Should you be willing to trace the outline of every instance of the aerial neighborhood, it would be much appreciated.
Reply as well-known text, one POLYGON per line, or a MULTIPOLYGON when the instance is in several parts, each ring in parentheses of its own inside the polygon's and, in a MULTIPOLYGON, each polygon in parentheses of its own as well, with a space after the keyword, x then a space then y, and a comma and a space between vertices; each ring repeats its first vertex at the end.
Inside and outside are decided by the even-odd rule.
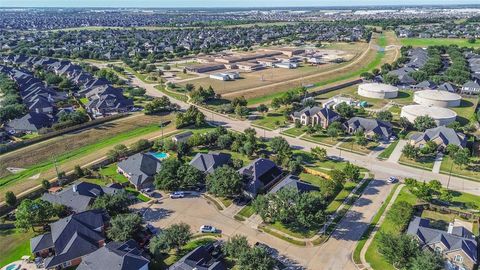
POLYGON ((221 7, 200 2, 199 7, 163 8, 164 3, 152 3, 150 8, 136 2, 134 8, 105 3, 106 8, 80 7, 84 0, 67 7, 17 7, 17 3, 0 5, 0 270, 68 269, 87 270, 294 270, 352 269, 387 270, 479 270, 480 180, 480 4, 459 5, 399 5, 389 2, 376 6, 364 6, 361 0, 344 7, 306 7, 301 0, 288 7, 221 7))

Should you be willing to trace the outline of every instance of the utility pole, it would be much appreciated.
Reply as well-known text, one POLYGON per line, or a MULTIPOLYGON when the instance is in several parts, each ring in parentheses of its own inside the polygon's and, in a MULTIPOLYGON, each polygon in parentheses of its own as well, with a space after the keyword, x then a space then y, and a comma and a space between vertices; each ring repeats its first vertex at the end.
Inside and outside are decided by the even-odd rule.
POLYGON ((60 175, 59 174, 59 170, 58 170, 56 157, 53 157, 54 161, 54 166, 56 171, 57 177, 58 182, 59 186, 62 186, 62 180, 60 175))

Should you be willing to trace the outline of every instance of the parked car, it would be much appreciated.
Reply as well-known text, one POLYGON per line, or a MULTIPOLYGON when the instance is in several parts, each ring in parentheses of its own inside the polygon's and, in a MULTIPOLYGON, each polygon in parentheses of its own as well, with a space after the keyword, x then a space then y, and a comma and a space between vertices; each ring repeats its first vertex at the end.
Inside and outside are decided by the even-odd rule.
POLYGON ((183 198, 185 197, 185 193, 181 191, 176 191, 178 192, 173 192, 170 194, 170 198, 175 199, 179 198, 183 198))
POLYGON ((387 181, 389 183, 395 183, 399 181, 398 178, 392 176, 388 178, 387 181))
POLYGON ((216 233, 217 231, 218 230, 214 227, 209 225, 202 225, 200 228, 200 232, 203 233, 216 233))

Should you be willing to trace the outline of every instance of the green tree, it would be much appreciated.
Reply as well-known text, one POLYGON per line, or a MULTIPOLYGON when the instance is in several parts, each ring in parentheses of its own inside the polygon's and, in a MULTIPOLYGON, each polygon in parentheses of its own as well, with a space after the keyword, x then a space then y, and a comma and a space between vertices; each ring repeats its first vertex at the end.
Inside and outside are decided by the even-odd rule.
POLYGON ((382 121, 391 122, 393 120, 393 116, 391 112, 389 111, 381 111, 377 113, 376 117, 377 119, 382 121))
POLYGON ((275 260, 269 255, 265 249, 257 247, 253 247, 250 251, 245 253, 241 253, 238 262, 239 269, 250 270, 269 270, 274 269, 275 264, 275 260))
POLYGON ((441 256, 440 255, 427 250, 423 250, 415 257, 411 260, 410 269, 413 270, 440 270, 444 269, 444 262, 441 256))
POLYGON ((433 128, 437 126, 434 120, 434 119, 427 115, 423 116, 420 116, 416 118, 413 125, 414 125, 415 129, 421 132, 422 132, 428 129, 433 128))
POLYGON ((44 179, 43 179, 41 183, 42 183, 42 187, 45 191, 46 190, 50 189, 51 185, 51 184, 48 180, 44 179))
POLYGON ((261 104, 257 107, 257 111, 262 113, 263 114, 267 112, 268 112, 268 108, 265 104, 261 104))
POLYGON ((8 206, 12 207, 16 205, 17 203, 17 199, 15 195, 12 191, 7 191, 5 194, 5 201, 8 206))
POLYGON ((336 108, 336 109, 341 116, 345 118, 349 118, 353 116, 355 111, 355 109, 351 106, 344 102, 343 102, 339 104, 338 104, 336 108))
POLYGON ((378 249, 379 251, 389 263, 391 263, 395 268, 400 269, 408 269, 410 265, 411 260, 416 257, 420 250, 417 242, 412 236, 404 234, 396 235, 380 232, 378 238, 379 242, 378 249))
POLYGON ((467 147, 456 152, 453 156, 453 162, 457 165, 461 167, 468 165, 470 161, 470 153, 467 147))
POLYGON ((395 226, 401 231, 405 228, 413 214, 413 206, 407 202, 403 201, 399 201, 399 202, 394 203, 391 208, 387 213, 387 218, 393 222, 391 223, 396 225, 395 226))
POLYGON ((107 232, 109 238, 115 241, 123 242, 132 238, 141 230, 142 219, 139 214, 135 213, 128 213, 124 214, 120 214, 112 218, 110 222, 111 225, 107 232))
POLYGON ((417 159, 419 155, 419 149, 414 146, 410 144, 406 144, 402 150, 402 154, 406 157, 410 159, 417 159))
POLYGON ((211 193, 217 196, 224 197, 232 197, 240 195, 242 191, 243 185, 243 181, 241 175, 234 169, 228 166, 223 166, 218 168, 211 174, 207 176, 206 180, 207 190, 211 193))
POLYGON ((95 199, 94 203, 89 207, 92 209, 102 209, 106 211, 109 215, 113 217, 117 215, 127 213, 130 211, 128 207, 131 205, 132 201, 128 194, 125 192, 120 192, 113 194, 105 194, 95 199))
POLYGON ((319 147, 318 146, 311 149, 311 153, 315 156, 315 158, 319 159, 321 161, 325 161, 327 157, 327 152, 325 148, 319 147))
POLYGON ((38 199, 35 200, 25 199, 19 204, 15 213, 16 220, 15 221, 15 227, 26 230, 30 228, 34 228, 35 225, 44 225, 48 224, 50 218, 55 214, 53 210, 53 205, 49 202, 38 199))
POLYGON ((159 258, 162 252, 168 251, 175 248, 177 254, 179 252, 181 247, 188 243, 192 237, 189 225, 184 223, 180 223, 178 224, 174 224, 167 228, 163 230, 157 235, 151 239, 149 247, 150 251, 155 257, 159 258))
POLYGON ((78 177, 82 177, 84 176, 84 172, 80 165, 75 165, 74 170, 74 174, 78 177))
POLYGON ((344 168, 343 170, 343 174, 345 178, 349 180, 354 182, 358 182, 360 179, 360 167, 359 167, 348 162, 344 168))
POLYGON ((289 144, 286 140, 286 139, 280 136, 276 136, 271 140, 270 144, 271 150, 272 148, 273 153, 278 154, 291 155, 291 148, 289 144))
POLYGON ((251 247, 250 246, 246 237, 241 235, 234 235, 227 241, 225 243, 222 248, 223 252, 229 257, 236 259, 237 259, 241 256, 239 255, 249 251, 251 247))

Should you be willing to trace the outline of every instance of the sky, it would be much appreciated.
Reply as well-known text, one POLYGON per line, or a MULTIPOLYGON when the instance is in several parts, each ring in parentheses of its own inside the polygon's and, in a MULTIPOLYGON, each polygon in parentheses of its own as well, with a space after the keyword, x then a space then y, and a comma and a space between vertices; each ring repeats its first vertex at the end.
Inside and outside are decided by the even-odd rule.
POLYGON ((169 0, 74 0, 0 0, 0 7, 139 7, 156 7, 160 8, 173 7, 284 7, 291 6, 295 7, 308 6, 342 6, 387 5, 414 5, 463 4, 479 4, 479 0, 400 0, 402 1, 394 0, 236 0, 177 0, 173 1, 169 0))

